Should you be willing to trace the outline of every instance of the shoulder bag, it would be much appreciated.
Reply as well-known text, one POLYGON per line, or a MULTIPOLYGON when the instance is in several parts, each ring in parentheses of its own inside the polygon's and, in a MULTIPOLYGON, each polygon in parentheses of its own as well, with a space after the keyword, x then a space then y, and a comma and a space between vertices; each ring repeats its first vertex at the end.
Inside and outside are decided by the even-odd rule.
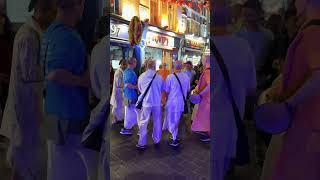
POLYGON ((182 87, 181 82, 176 74, 174 72, 174 75, 178 81, 179 85, 180 85, 180 89, 183 97, 184 103, 184 109, 183 113, 186 114, 190 113, 189 112, 188 106, 185 96, 183 92, 183 88, 182 87))
POLYGON ((157 74, 157 72, 156 72, 153 77, 147 88, 144 93, 143 92, 142 99, 136 104, 136 108, 140 110, 142 109, 143 101, 151 86, 153 81, 157 74))

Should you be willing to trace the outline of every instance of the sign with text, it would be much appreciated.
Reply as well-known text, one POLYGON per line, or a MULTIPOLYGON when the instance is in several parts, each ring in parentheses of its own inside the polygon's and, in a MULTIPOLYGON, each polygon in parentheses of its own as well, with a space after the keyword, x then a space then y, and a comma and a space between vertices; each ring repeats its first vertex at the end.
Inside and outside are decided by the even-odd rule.
POLYGON ((146 45, 152 47, 166 49, 173 49, 174 47, 174 38, 169 36, 162 35, 155 33, 151 32, 147 32, 146 41, 146 45))
POLYGON ((112 22, 110 24, 110 36, 113 38, 125 40, 128 40, 128 35, 129 25, 125 24, 116 24, 112 22))
POLYGON ((185 46, 188 47, 196 49, 200 49, 204 48, 205 44, 204 41, 199 40, 195 39, 185 39, 185 46))

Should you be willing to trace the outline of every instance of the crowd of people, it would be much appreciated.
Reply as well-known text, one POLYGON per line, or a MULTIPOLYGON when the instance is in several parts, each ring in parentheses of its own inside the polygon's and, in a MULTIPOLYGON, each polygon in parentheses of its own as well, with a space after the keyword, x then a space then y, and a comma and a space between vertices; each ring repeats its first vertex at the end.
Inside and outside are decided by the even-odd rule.
POLYGON ((192 130, 202 135, 200 140, 206 142, 210 142, 210 122, 209 118, 210 96, 210 55, 203 56, 201 66, 205 67, 202 72, 197 69, 197 73, 193 68, 193 64, 189 61, 184 63, 178 60, 174 61, 174 68, 173 72, 168 71, 166 63, 161 64, 158 71, 156 71, 156 64, 154 60, 150 59, 146 59, 138 77, 135 71, 137 63, 136 59, 132 57, 127 60, 122 59, 119 64, 120 66, 114 74, 113 87, 110 103, 112 107, 113 124, 124 124, 119 134, 126 135, 132 135, 134 126, 138 126, 139 130, 139 140, 137 144, 137 148, 142 149, 146 149, 146 142, 148 123, 152 114, 153 126, 153 133, 152 135, 155 145, 159 144, 161 139, 163 130, 168 130, 171 135, 169 145, 175 147, 179 146, 180 140, 178 137, 179 123, 184 113, 188 113, 191 117, 191 112, 185 112, 185 105, 188 107, 193 104, 189 102, 188 97, 192 94, 199 94, 201 97, 201 103, 198 105, 201 109, 201 113, 197 113, 197 108, 193 108, 192 130), (137 108, 140 102, 142 108, 137 108))

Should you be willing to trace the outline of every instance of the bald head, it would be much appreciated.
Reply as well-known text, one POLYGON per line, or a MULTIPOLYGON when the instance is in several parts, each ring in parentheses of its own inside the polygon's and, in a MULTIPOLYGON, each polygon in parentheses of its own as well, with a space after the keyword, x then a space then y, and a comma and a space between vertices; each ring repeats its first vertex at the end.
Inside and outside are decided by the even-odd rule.
POLYGON ((156 69, 156 64, 154 60, 148 60, 146 63, 146 65, 147 69, 154 70, 156 69))
POLYGON ((182 69, 183 65, 182 61, 177 60, 177 61, 174 62, 174 66, 175 70, 180 71, 182 69))

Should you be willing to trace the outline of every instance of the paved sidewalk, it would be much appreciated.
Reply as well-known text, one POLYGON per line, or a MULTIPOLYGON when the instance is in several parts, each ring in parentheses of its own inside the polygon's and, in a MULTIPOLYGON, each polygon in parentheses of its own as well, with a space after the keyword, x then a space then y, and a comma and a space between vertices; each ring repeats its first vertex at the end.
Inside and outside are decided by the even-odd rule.
MULTIPOLYGON (((123 136, 119 134, 121 127, 120 125, 112 127, 111 134, 111 158, 110 162, 111 170, 111 180, 131 180, 140 179, 161 180, 209 180, 210 174, 209 170, 210 166, 210 144, 200 142, 198 135, 191 133, 187 127, 189 122, 184 119, 180 125, 180 132, 181 146, 177 149, 171 147, 167 144, 169 135, 167 132, 164 132, 160 147, 157 150, 153 145, 151 133, 148 136, 148 148, 143 152, 138 151, 135 146, 138 140, 137 129, 135 129, 135 133, 132 137, 123 136)), ((149 127, 149 131, 152 132, 152 121, 150 121, 149 127)))

